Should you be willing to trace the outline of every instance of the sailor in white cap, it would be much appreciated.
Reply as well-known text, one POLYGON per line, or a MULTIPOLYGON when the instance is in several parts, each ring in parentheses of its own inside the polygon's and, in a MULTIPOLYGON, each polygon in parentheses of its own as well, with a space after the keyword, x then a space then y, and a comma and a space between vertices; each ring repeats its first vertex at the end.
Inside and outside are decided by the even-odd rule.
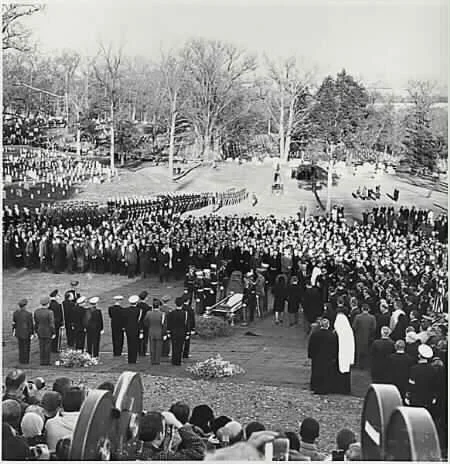
POLYGON ((140 310, 137 306, 139 299, 139 295, 133 295, 129 297, 128 301, 130 305, 126 310, 126 316, 125 329, 127 338, 128 356, 128 364, 136 364, 137 360, 139 339, 139 330, 140 310))
POLYGON ((122 295, 113 296, 114 304, 108 308, 108 312, 111 322, 111 327, 113 350, 113 356, 117 357, 122 355, 124 340, 125 323, 126 319, 125 309, 121 305, 121 301, 124 299, 122 295))
POLYGON ((429 361, 433 358, 433 351, 431 347, 425 344, 421 344, 418 348, 418 362, 411 367, 408 384, 408 389, 406 396, 405 403, 410 406, 423 407, 431 411, 437 400, 435 389, 431 387, 436 384, 436 371, 429 361))
POLYGON ((84 324, 86 329, 87 341, 87 352, 96 359, 99 355, 100 341, 100 335, 104 333, 104 327, 102 314, 101 310, 97 308, 97 304, 100 298, 97 297, 93 297, 89 299, 89 305, 84 317, 84 324))

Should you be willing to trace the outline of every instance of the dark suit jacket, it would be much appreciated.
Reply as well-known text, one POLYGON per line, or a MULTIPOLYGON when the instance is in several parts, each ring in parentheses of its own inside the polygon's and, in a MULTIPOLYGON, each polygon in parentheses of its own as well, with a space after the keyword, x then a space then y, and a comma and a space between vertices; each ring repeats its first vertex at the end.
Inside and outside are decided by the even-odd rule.
POLYGON ((380 383, 387 383, 389 379, 388 357, 395 351, 394 346, 394 342, 390 339, 380 339, 374 341, 371 347, 370 355, 371 359, 371 369, 372 381, 380 383))
POLYGON ((188 316, 186 312, 181 309, 177 309, 170 312, 167 316, 167 329, 169 333, 170 333, 172 337, 182 337, 184 338, 188 329, 188 316))
POLYGON ((100 309, 96 308, 96 309, 86 311, 84 318, 84 325, 87 330, 95 332, 99 332, 103 330, 104 326, 103 325, 103 319, 102 314, 100 309))
POLYGON ((138 332, 139 328, 139 323, 140 309, 136 306, 131 306, 127 308, 126 308, 124 312, 125 318, 125 326, 126 330, 131 332, 135 331, 138 332))
POLYGON ((53 310, 54 317, 54 321, 56 329, 59 329, 63 324, 63 318, 62 307, 60 303, 59 303, 55 300, 51 300, 50 303, 49 308, 52 312, 53 310))
POLYGON ((34 333, 34 329, 33 318, 31 312, 30 312, 24 308, 15 311, 13 315, 13 326, 15 330, 15 335, 17 338, 26 339, 30 337, 34 333))
POLYGON ((163 336, 165 333, 166 329, 167 315, 160 311, 149 311, 145 316, 143 323, 144 327, 148 328, 149 333, 149 337, 158 340, 162 340, 163 336))
POLYGON ((126 323, 125 312, 126 309, 124 308, 119 304, 113 304, 115 305, 109 307, 108 310, 109 317, 111 318, 111 325, 115 327, 119 327, 124 328, 126 323))
POLYGON ((55 333, 54 313, 48 308, 40 308, 35 311, 34 316, 35 326, 35 330, 39 338, 51 338, 55 333))
POLYGON ((408 381, 411 367, 415 364, 414 360, 406 353, 392 353, 388 358, 389 378, 389 382, 395 385, 399 390, 403 397, 404 396, 408 387, 408 381))

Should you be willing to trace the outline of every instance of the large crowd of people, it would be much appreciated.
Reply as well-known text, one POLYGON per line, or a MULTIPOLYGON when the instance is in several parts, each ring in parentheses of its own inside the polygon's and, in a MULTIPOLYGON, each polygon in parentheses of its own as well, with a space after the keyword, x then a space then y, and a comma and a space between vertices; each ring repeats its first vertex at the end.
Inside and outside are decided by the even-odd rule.
MULTIPOLYGON (((138 437, 139 445, 130 449, 122 459, 131 460, 185 460, 261 460, 265 459, 284 460, 361 460, 361 447, 354 432, 345 427, 336 433, 336 443, 327 445, 327 449, 336 448, 332 453, 326 452, 317 444, 320 439, 320 423, 312 417, 307 417, 289 430, 272 431, 264 424, 256 420, 243 424, 219 411, 215 411, 207 404, 192 405, 175 400, 168 411, 156 410, 144 411, 141 418, 138 437), (276 438, 282 446, 264 446, 269 443, 273 443, 276 438)), ((83 403, 89 392, 87 385, 78 385, 67 377, 59 377, 48 387, 42 377, 31 381, 22 370, 16 369, 7 374, 5 381, 2 405, 2 459, 7 460, 68 460, 72 437, 83 403)), ((113 392, 114 384, 107 381, 90 387, 113 392)))

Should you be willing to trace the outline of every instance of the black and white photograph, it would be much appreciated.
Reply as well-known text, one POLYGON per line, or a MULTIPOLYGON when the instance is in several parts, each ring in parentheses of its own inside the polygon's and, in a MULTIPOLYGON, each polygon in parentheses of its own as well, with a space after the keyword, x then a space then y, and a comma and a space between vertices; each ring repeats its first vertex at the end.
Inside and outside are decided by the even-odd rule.
POLYGON ((447 0, 53 0, 22 2, 2 1, 2 461, 383 461, 448 462, 448 121, 449 5, 447 0))

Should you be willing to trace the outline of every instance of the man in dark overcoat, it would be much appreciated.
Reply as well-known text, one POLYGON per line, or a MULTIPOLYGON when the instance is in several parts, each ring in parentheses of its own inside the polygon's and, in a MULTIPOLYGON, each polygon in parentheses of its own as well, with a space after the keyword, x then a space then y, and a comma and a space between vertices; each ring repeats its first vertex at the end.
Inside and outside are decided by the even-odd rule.
POLYGON ((28 302, 26 299, 21 299, 18 304, 20 308, 13 312, 13 335, 18 339, 19 359, 19 363, 28 365, 30 357, 30 345, 31 339, 34 333, 34 327, 32 313, 26 309, 28 302))

